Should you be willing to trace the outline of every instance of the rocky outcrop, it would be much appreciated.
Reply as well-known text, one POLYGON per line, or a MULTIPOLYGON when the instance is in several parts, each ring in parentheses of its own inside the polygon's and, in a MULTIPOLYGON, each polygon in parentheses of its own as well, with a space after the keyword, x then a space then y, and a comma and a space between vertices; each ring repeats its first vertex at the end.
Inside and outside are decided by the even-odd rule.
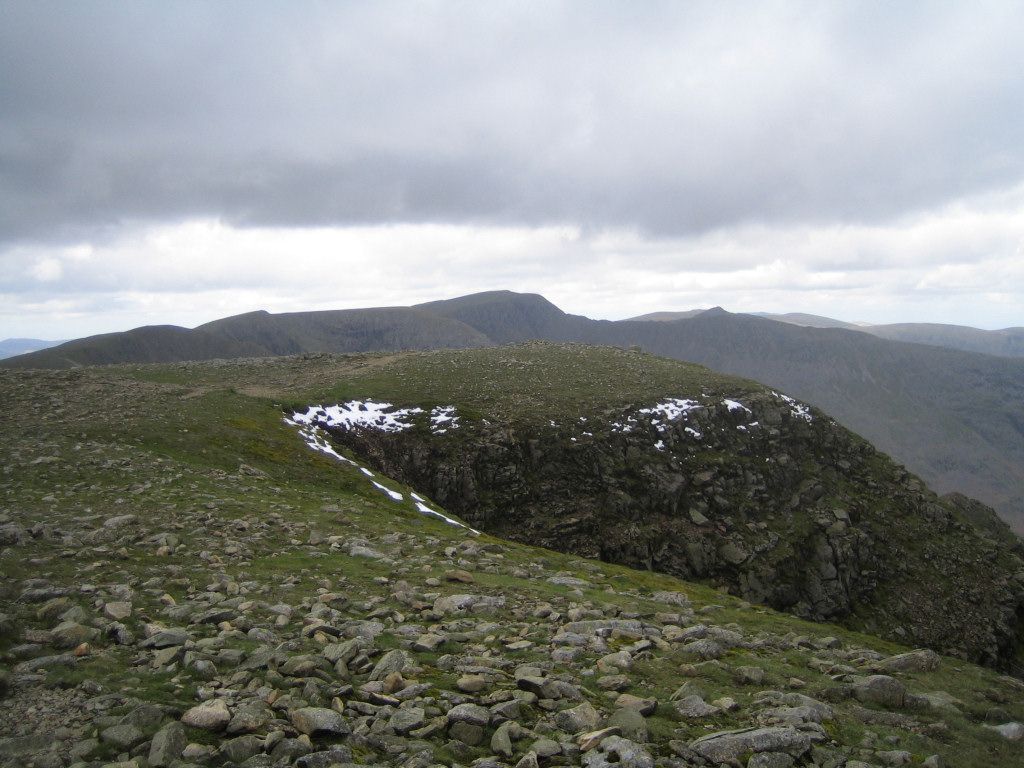
POLYGON ((919 480, 824 415, 768 390, 727 397, 727 393, 693 395, 684 413, 669 419, 648 404, 584 415, 569 421, 463 420, 461 428, 439 436, 425 429, 397 432, 333 429, 334 437, 386 473, 413 486, 476 527, 504 537, 636 567, 717 583, 746 599, 817 620, 838 620, 894 638, 992 664, 1008 666, 1019 644, 1024 603, 1024 565, 1011 546, 980 533, 968 520, 925 488, 919 480))

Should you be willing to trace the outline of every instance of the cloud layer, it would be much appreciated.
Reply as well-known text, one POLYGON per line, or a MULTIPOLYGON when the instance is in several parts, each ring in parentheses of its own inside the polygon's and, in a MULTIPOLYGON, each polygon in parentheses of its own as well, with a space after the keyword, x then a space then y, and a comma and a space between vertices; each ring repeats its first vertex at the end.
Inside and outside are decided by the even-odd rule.
MULTIPOLYGON (((928 313, 948 312, 950 296, 1006 291, 1021 244, 1021 186, 1024 182, 1024 16, 1016 3, 558 3, 57 3, 0 1, 0 290, 12 307, 55 319, 68 301, 84 316, 112 298, 137 307, 131 317, 150 317, 168 292, 193 297, 204 320, 244 299, 271 308, 304 265, 328 277, 354 271, 391 273, 375 290, 329 281, 336 298, 308 293, 329 306, 396 303, 494 287, 520 287, 589 300, 576 311, 612 315, 705 303, 700 296, 737 308, 810 310, 807 305, 780 307, 784 290, 829 292, 878 304, 932 300, 928 313)), ((977 314, 974 322, 999 323, 1008 313, 977 314)))

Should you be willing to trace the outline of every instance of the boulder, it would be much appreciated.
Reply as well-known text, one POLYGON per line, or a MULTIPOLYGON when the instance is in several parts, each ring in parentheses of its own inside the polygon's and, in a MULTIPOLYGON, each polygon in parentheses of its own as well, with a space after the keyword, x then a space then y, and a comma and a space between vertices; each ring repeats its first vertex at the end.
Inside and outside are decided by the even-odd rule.
POLYGON ((692 750, 705 759, 715 763, 724 763, 737 760, 742 756, 750 753, 773 752, 782 752, 798 758, 810 749, 812 740, 810 734, 791 727, 765 727, 763 728, 751 728, 713 733, 691 742, 689 746, 692 750))
POLYGON ((555 725, 561 730, 569 734, 577 734, 581 732, 595 730, 601 722, 601 715, 588 701, 577 706, 557 712, 554 717, 555 725))
POLYGON ((329 734, 343 736, 352 732, 341 714, 331 709, 320 707, 304 707, 290 712, 290 719, 292 723, 299 732, 311 736, 315 734, 329 734))
POLYGON ((191 708, 182 715, 181 722, 189 726, 205 730, 216 731, 224 730, 231 719, 231 713, 226 703, 221 699, 213 699, 191 708))
POLYGON ((878 662, 875 666, 880 672, 890 673, 909 672, 931 672, 936 670, 940 664, 941 658, 938 654, 929 649, 920 649, 889 657, 878 662))
POLYGON ((907 694, 906 688, 902 682, 890 676, 884 675, 873 675, 856 680, 853 685, 853 694, 860 702, 875 704, 892 709, 899 709, 905 705, 907 694))
POLYGON ((165 768, 179 759, 188 742, 188 740, 184 726, 178 722, 171 722, 159 730, 153 737, 148 756, 149 763, 152 768, 165 768))

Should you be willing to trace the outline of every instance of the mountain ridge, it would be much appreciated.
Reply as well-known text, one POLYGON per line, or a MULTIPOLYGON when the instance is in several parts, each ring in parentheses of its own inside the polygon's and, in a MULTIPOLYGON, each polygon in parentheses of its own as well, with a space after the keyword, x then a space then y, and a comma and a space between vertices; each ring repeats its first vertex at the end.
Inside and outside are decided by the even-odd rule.
MULTIPOLYGON (((668 322, 595 320, 566 313, 540 295, 497 291, 420 304, 416 307, 285 314, 251 313, 217 321, 190 331, 174 332, 174 359, 186 359, 189 334, 195 334, 203 357, 265 356, 292 353, 475 347, 535 338, 640 347, 656 354, 697 362, 716 369, 765 382, 822 408, 918 473, 940 493, 960 491, 991 505, 1020 532, 1024 530, 1024 360, 883 339, 855 330, 803 327, 720 310, 668 322)), ((111 343, 134 349, 127 342, 136 331, 119 340, 117 334, 74 342, 0 362, 0 367, 68 367, 79 362, 159 361, 159 344, 145 346, 144 354, 133 357, 111 343)))

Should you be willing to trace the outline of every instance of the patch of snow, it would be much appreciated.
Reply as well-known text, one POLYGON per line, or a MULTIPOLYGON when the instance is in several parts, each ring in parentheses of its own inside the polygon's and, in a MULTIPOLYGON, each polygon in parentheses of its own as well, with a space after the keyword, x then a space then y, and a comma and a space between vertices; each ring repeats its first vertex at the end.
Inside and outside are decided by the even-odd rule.
POLYGON ((791 413, 794 417, 801 418, 811 423, 813 419, 808 406, 800 403, 793 398, 777 392, 772 391, 773 395, 781 399, 791 407, 791 413))
POLYGON ((314 450, 331 456, 335 459, 353 466, 357 466, 355 462, 339 454, 328 441, 316 426, 304 427, 295 421, 285 418, 284 422, 290 425, 299 427, 299 434, 308 447, 314 450))
POLYGON ((448 516, 443 513, 428 506, 425 499, 414 492, 409 493, 418 511, 422 513, 436 517, 452 525, 460 527, 466 528, 475 534, 479 534, 479 531, 468 526, 463 523, 448 516))
POLYGON ((684 430, 687 433, 691 435, 696 439, 701 439, 702 433, 691 427, 685 427, 684 430))
POLYGON ((338 427, 348 430, 356 428, 366 428, 386 432, 399 432, 413 427, 410 417, 424 412, 419 408, 397 408, 391 403, 353 400, 342 404, 331 406, 310 406, 305 413, 295 412, 292 417, 295 422, 302 424, 338 427))
MULTIPOLYGON (((354 461, 340 454, 335 450, 321 430, 315 418, 305 422, 297 418, 284 418, 284 423, 298 428, 299 435, 307 447, 330 456, 341 462, 357 468, 362 473, 370 478, 375 477, 374 473, 365 467, 360 466, 354 461)), ((449 524, 464 528, 476 535, 480 535, 478 531, 428 506, 423 498, 411 492, 412 499, 418 512, 438 518, 449 524)), ((404 502, 404 495, 393 490, 374 480, 370 480, 372 484, 396 502, 404 502)))
POLYGON ((670 398, 649 408, 638 409, 637 413, 651 416, 651 424, 660 432, 665 432, 668 428, 667 422, 675 421, 692 410, 703 407, 696 401, 688 399, 670 398))
POLYGON ((654 445, 654 448, 660 451, 664 451, 666 448, 664 441, 659 439, 654 445))
POLYGON ((457 429, 459 426, 459 416, 457 415, 455 406, 436 406, 430 411, 431 428, 432 434, 444 434, 450 429, 457 429))
POLYGON ((395 501, 404 501, 404 496, 400 493, 390 489, 375 480, 371 481, 374 486, 386 494, 395 501))
POLYGON ((725 404, 730 412, 737 410, 743 410, 752 413, 752 411, 741 403, 737 401, 729 399, 723 399, 723 404, 725 404))

